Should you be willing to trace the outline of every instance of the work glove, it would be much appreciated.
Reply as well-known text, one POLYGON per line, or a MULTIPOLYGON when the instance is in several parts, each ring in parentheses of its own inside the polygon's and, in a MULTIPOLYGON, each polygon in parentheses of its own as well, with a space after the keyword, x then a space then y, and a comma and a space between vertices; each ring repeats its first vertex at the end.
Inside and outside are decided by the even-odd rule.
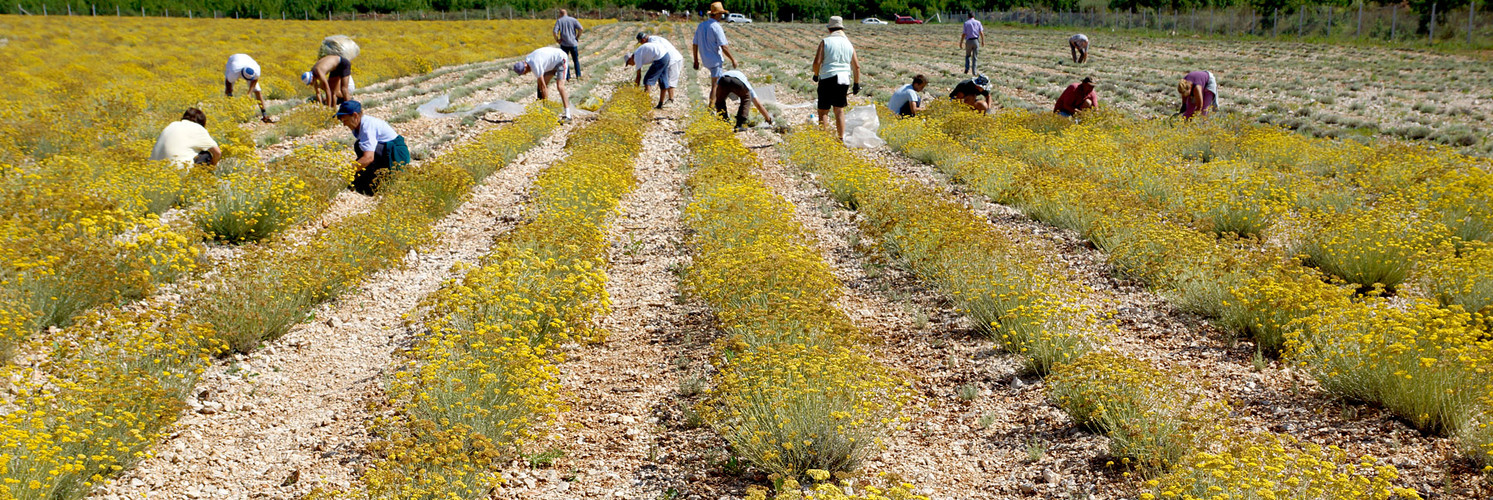
POLYGON ((852 89, 852 94, 857 94, 857 96, 861 89, 861 85, 857 82, 853 84, 852 89))
POLYGON ((818 83, 820 80, 819 76, 816 74, 811 77, 811 79, 814 83, 818 83))

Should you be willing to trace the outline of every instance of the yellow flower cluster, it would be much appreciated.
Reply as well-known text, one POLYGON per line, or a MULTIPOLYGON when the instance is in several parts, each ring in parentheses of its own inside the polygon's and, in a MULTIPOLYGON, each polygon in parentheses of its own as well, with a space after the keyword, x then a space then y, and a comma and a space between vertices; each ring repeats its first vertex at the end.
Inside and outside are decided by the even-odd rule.
POLYGON ((806 475, 817 484, 807 487, 799 483, 796 479, 773 476, 776 492, 770 494, 769 490, 761 486, 748 486, 745 500, 927 500, 926 496, 913 494, 913 485, 885 472, 880 473, 872 480, 860 485, 852 475, 843 473, 834 474, 822 469, 811 469, 806 471, 806 475), (839 481, 830 481, 830 477, 837 477, 839 481))
POLYGON ((923 154, 936 166, 996 200, 1019 207, 1035 218, 1078 230, 1104 248, 1118 268, 1147 280, 1180 306, 1221 320, 1224 324, 1255 336, 1264 351, 1281 350, 1335 393, 1382 404, 1425 429, 1464 437, 1461 446, 1472 458, 1490 463, 1488 434, 1469 438, 1488 424, 1486 367, 1493 359, 1486 344, 1487 319, 1464 309, 1479 304, 1474 296, 1489 285, 1487 274, 1475 266, 1484 244, 1454 235, 1476 235, 1487 219, 1486 195, 1478 190, 1491 170, 1486 161, 1396 144, 1369 146, 1330 143, 1223 121, 1181 124, 1148 122, 1099 113, 1077 124, 1065 121, 1055 125, 1051 116, 1014 112, 985 117, 952 109, 935 109, 924 119, 892 120, 882 129, 891 144, 915 156, 923 154), (1251 179, 1222 184, 1248 201, 1213 206, 1278 206, 1239 220, 1259 220, 1260 238, 1239 238, 1218 230, 1220 219, 1187 200, 1221 199, 1212 194, 1198 195, 1198 183, 1221 179, 1251 179), (1403 283, 1423 282, 1437 299, 1389 300, 1361 294, 1403 283), (1291 258, 1286 247, 1299 248, 1312 269, 1291 258), (1298 169, 1290 158, 1311 153, 1322 157, 1303 158, 1298 169))
POLYGON ((409 366, 395 374, 388 389, 398 415, 379 423, 385 438, 371 448, 382 456, 362 479, 368 495, 374 498, 483 498, 503 480, 496 471, 535 435, 534 426, 559 410, 557 371, 562 343, 600 341, 603 334, 593 328, 594 320, 609 311, 605 282, 605 226, 623 196, 634 187, 633 165, 651 107, 647 95, 636 89, 620 89, 603 109, 595 122, 575 131, 567 145, 568 157, 538 176, 530 209, 534 221, 502 236, 478 267, 425 300, 430 310, 424 322, 428 330, 408 353, 409 366))
POLYGON ((216 189, 202 195, 205 199, 195 202, 191 211, 191 218, 208 237, 229 242, 241 242, 262 240, 320 213, 335 195, 350 182, 358 165, 328 148, 305 147, 267 167, 248 161, 215 181, 216 189))
MULTIPOLYGON (((477 140, 491 147, 461 149, 464 155, 483 153, 481 158, 437 160, 388 176, 378 206, 371 212, 345 219, 304 245, 280 239, 256 246, 200 289, 188 291, 184 308, 168 302, 150 304, 138 311, 92 311, 46 342, 47 362, 5 366, 2 374, 14 389, 8 403, 19 410, 0 417, 0 452, 6 477, 26 480, 0 484, 0 496, 19 498, 81 498, 96 484, 140 459, 179 412, 182 400, 209 359, 230 349, 247 350, 305 318, 311 307, 354 285, 362 276, 397 263, 408 249, 429 237, 430 225, 464 195, 476 179, 459 164, 489 162, 505 164, 524 148, 535 144, 555 127, 554 110, 538 103, 514 124, 485 134, 477 140)), ((141 242, 152 236, 141 232, 141 242)))
POLYGON ((1146 482, 1142 500, 1174 499, 1181 500, 1361 500, 1421 499, 1416 490, 1392 486, 1398 474, 1394 467, 1380 464, 1372 457, 1352 458, 1340 448, 1303 443, 1287 435, 1248 433, 1218 429, 1206 439, 1209 444, 1182 459, 1188 465, 1174 473, 1146 482))
POLYGON ((894 372, 869 357, 860 346, 861 334, 833 303, 841 287, 801 226, 793 220, 793 205, 773 193, 752 171, 761 164, 733 135, 729 126, 704 109, 694 109, 686 129, 694 169, 689 184, 693 197, 685 212, 694 257, 682 286, 710 306, 728 335, 718 343, 720 375, 702 411, 706 419, 745 461, 785 477, 800 478, 811 470, 854 471, 895 424, 908 389, 894 372))
POLYGON ((1223 418, 1227 412, 1221 405, 1200 403, 1200 395, 1190 392, 1177 381, 1186 379, 1180 374, 1164 372, 1152 367, 1150 363, 1108 351, 1098 351, 1059 367, 1046 381, 1050 396, 1078 424, 1109 436, 1111 453, 1116 456, 1132 459, 1127 465, 1149 472, 1165 470, 1176 464, 1197 443, 1200 424, 1215 422, 1223 418))

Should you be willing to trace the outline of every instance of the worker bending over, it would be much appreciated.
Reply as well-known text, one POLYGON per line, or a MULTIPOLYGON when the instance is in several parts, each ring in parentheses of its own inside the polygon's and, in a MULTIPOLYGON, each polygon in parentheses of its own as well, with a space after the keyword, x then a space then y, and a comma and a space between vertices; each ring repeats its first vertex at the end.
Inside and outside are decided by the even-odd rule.
POLYGON ((228 58, 224 73, 225 83, 225 96, 232 97, 235 83, 240 79, 244 80, 251 94, 258 102, 261 120, 266 123, 272 122, 267 113, 259 82, 262 70, 255 60, 246 54, 233 54, 228 58))
POLYGON ((838 136, 842 141, 844 137, 844 108, 848 103, 848 94, 858 94, 860 87, 860 70, 854 47, 844 33, 843 17, 831 16, 826 26, 829 33, 819 44, 812 66, 813 80, 818 84, 817 93, 817 112, 819 125, 825 128, 827 114, 832 110, 835 117, 838 136))
POLYGON ((887 105, 890 110, 900 116, 911 117, 925 110, 920 93, 928 85, 925 76, 920 74, 913 77, 912 83, 903 86, 892 93, 887 105))
POLYGON ((722 27, 721 22, 728 13, 724 8, 721 2, 713 2, 708 13, 708 17, 697 26, 692 43, 693 68, 697 71, 701 69, 702 64, 710 72, 711 84, 710 92, 707 97, 707 101, 714 100, 717 80, 725 71, 722 55, 731 62, 733 70, 738 66, 729 49, 729 43, 722 27))
POLYGON ((568 63, 567 55, 562 50, 552 47, 541 47, 528 54, 525 59, 514 63, 512 67, 513 72, 519 75, 534 73, 536 80, 538 99, 543 100, 548 98, 548 84, 552 79, 563 108, 561 115, 561 120, 569 120, 570 116, 568 98, 568 93, 565 87, 566 74, 568 63))
POLYGON ((1079 64, 1086 63, 1089 44, 1089 40, 1087 36, 1083 34, 1076 34, 1069 38, 1070 52, 1074 62, 1079 64))
POLYGON ((1199 70, 1188 73, 1178 84, 1178 91, 1182 100, 1181 113, 1183 117, 1190 118, 1199 114, 1205 116, 1216 110, 1216 80, 1211 72, 1199 70))
POLYGON ((218 145, 205 128, 207 121, 205 113, 197 108, 189 108, 183 114, 181 120, 171 123, 163 129, 154 145, 149 159, 153 161, 166 160, 180 168, 186 168, 195 165, 216 165, 221 159, 222 155, 218 145))
POLYGON ((960 82, 954 87, 949 96, 953 100, 958 101, 982 113, 988 113, 992 106, 989 92, 987 88, 988 79, 982 75, 972 79, 967 79, 960 82))
POLYGON ((1092 77, 1086 77, 1080 82, 1068 85, 1055 103, 1053 111, 1065 117, 1072 117, 1080 111, 1096 107, 1098 102, 1092 77))
POLYGON ((411 161, 410 154, 405 141, 385 120, 363 115, 360 101, 347 101, 340 105, 335 115, 355 136, 354 150, 359 168, 352 182, 353 189, 360 194, 373 195, 379 181, 378 177, 386 170, 399 170, 411 161))
POLYGON ((330 107, 334 107, 350 99, 351 85, 351 60, 338 55, 327 55, 320 58, 313 66, 310 71, 302 74, 302 82, 313 87, 317 101, 330 107))
POLYGON ((769 125, 774 125, 773 119, 758 100, 754 89, 741 71, 731 70, 723 73, 718 82, 718 91, 714 103, 714 107, 721 119, 727 119, 727 99, 731 96, 736 96, 739 100, 734 126, 738 131, 742 130, 746 122, 749 111, 749 105, 755 107, 769 125))
POLYGON ((670 51, 671 45, 666 45, 667 41, 661 39, 657 42, 649 41, 650 37, 645 32, 639 32, 635 37, 640 44, 633 52, 626 57, 626 66, 637 65, 634 85, 642 85, 646 91, 656 84, 660 90, 658 102, 656 109, 661 109, 665 103, 666 99, 673 90, 674 81, 669 78, 671 68, 681 62, 674 58, 674 54, 670 51), (643 70, 647 65, 646 76, 643 70))

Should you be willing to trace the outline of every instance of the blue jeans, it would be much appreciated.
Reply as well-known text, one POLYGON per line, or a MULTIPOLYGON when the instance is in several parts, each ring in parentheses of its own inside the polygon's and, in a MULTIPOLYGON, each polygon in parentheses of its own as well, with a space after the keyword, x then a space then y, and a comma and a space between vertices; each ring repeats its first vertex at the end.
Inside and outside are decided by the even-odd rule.
POLYGON ((572 61, 573 75, 569 72, 564 76, 567 80, 571 78, 577 78, 581 76, 580 72, 580 68, 578 50, 577 46, 562 46, 560 48, 571 57, 572 61))
POLYGON ((976 70, 980 40, 979 38, 971 38, 965 40, 965 72, 975 74, 976 70))

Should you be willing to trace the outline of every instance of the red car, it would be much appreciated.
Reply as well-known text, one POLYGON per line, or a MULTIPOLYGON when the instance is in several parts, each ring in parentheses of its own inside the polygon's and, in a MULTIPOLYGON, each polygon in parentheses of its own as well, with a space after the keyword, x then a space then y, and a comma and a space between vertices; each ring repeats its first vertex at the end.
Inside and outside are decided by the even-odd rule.
POLYGON ((895 15, 894 20, 895 24, 922 24, 925 22, 923 20, 917 19, 909 16, 895 15))

